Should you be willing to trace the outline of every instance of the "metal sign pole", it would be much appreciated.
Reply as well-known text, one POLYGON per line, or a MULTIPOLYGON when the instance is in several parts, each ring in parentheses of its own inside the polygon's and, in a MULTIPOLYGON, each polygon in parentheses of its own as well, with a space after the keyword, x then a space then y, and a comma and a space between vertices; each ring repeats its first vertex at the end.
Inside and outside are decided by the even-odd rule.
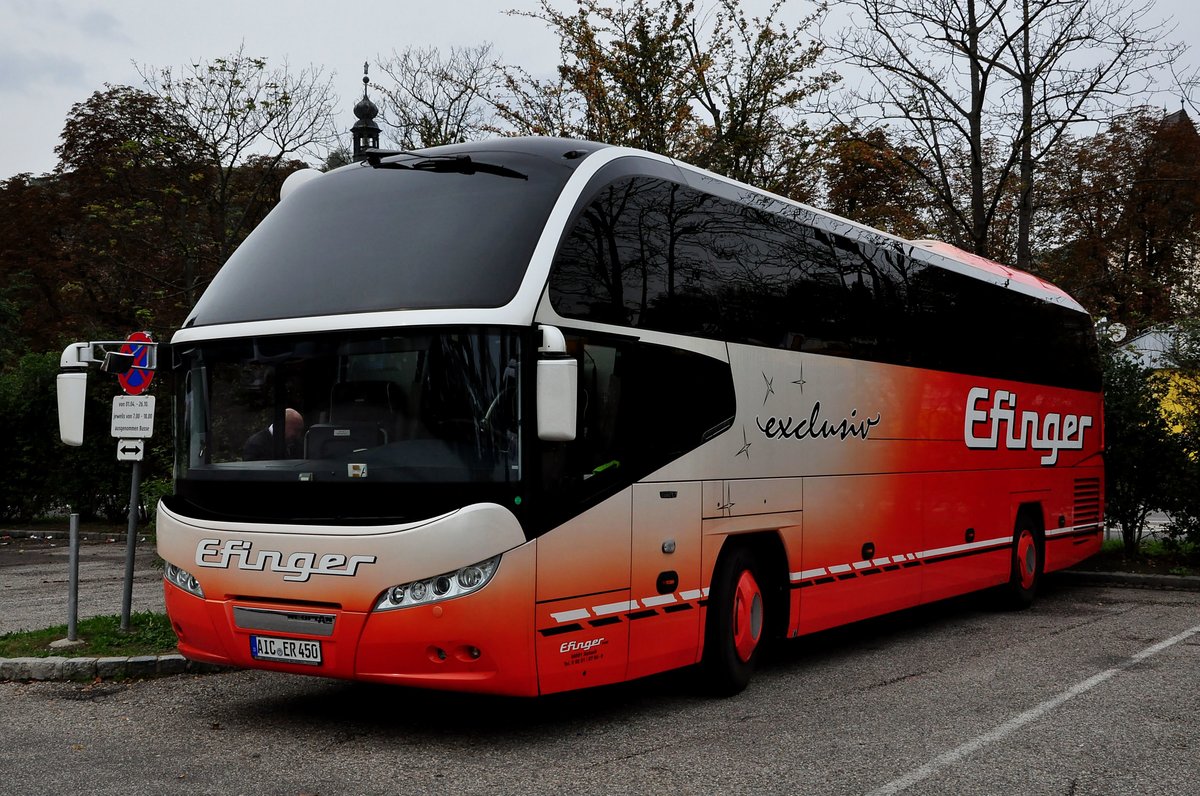
POLYGON ((120 630, 126 633, 130 628, 130 619, 132 599, 132 592, 138 519, 140 474, 141 461, 135 460, 132 465, 131 488, 128 521, 126 552, 120 630))

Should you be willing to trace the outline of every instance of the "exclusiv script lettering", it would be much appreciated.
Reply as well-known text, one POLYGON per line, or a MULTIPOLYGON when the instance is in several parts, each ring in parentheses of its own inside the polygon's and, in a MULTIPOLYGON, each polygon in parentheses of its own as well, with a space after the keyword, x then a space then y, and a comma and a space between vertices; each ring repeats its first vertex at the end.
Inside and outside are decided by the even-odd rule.
POLYGON ((849 417, 836 422, 821 417, 822 410, 820 401, 815 401, 809 416, 796 419, 790 416, 785 418, 772 416, 766 418, 756 417, 756 423, 760 431, 769 439, 823 439, 836 438, 840 440, 851 438, 867 439, 871 430, 881 422, 881 417, 878 413, 872 418, 858 418, 857 408, 852 410, 849 417))
POLYGON ((376 563, 376 556, 346 555, 338 553, 331 553, 319 556, 310 552, 298 552, 290 554, 285 561, 283 552, 272 550, 261 550, 252 553, 253 542, 243 540, 202 539, 196 549, 195 563, 199 566, 213 568, 228 568, 232 565, 241 570, 254 571, 268 571, 284 573, 283 581, 306 582, 313 575, 323 575, 349 577, 355 576, 359 565, 376 563))
POLYGON ((1049 451, 1039 459, 1042 465, 1056 465, 1060 450, 1082 450, 1084 442, 1085 431, 1094 425, 1094 418, 1089 415, 1047 413, 1043 415, 1031 410, 1017 411, 1018 397, 1016 393, 997 389, 994 394, 987 388, 975 387, 970 390, 967 397, 964 422, 964 436, 967 447, 974 449, 998 449, 1002 443, 1006 449, 1017 450, 1031 449, 1049 451))

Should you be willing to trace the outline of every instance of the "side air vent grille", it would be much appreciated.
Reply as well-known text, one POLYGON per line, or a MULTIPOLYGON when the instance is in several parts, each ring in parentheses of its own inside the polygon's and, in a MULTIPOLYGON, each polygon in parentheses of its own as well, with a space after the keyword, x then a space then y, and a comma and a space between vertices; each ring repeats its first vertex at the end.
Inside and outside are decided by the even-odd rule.
POLYGON ((1096 478, 1083 478, 1075 480, 1074 491, 1074 525, 1076 529, 1082 530, 1092 527, 1099 528, 1102 514, 1100 479, 1096 478))

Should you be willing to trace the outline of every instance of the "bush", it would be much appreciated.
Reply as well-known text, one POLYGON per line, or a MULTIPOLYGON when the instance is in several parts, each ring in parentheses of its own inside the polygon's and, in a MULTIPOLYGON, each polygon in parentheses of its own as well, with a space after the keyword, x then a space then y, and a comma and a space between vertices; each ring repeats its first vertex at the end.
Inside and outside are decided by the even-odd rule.
POLYGON ((1184 360, 1172 371, 1155 371, 1140 364, 1121 352, 1111 352, 1105 370, 1106 514, 1120 528, 1127 555, 1137 555, 1145 531, 1147 518, 1152 511, 1165 511, 1172 519, 1167 531, 1180 540, 1196 541, 1200 520, 1200 458, 1197 443, 1200 439, 1195 386, 1200 373, 1184 360))
POLYGON ((1187 500, 1187 491, 1194 491, 1198 472, 1195 461, 1189 456, 1185 439, 1171 430, 1163 416, 1162 408, 1165 392, 1163 379, 1153 378, 1153 372, 1121 354, 1110 357, 1104 375, 1104 415, 1106 506, 1105 513, 1120 529, 1127 555, 1136 555, 1151 511, 1178 511, 1187 500))

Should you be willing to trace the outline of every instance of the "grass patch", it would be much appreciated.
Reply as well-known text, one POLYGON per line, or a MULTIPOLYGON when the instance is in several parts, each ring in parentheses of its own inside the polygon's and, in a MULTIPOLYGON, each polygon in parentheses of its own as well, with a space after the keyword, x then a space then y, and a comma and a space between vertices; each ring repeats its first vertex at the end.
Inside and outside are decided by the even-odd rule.
POLYGON ((176 651, 176 637, 165 614, 150 612, 138 612, 130 614, 130 631, 123 633, 120 629, 120 617, 115 615, 94 617, 80 620, 77 624, 77 637, 85 643, 76 647, 53 649, 49 646, 51 642, 67 637, 67 625, 59 625, 42 630, 7 633, 0 636, 0 658, 65 656, 70 657, 117 657, 168 654, 176 651))
POLYGON ((1119 539, 1109 539, 1104 542, 1100 553, 1086 560, 1076 568, 1083 570, 1126 572, 1145 574, 1166 574, 1188 576, 1200 576, 1200 549, 1195 543, 1185 542, 1181 543, 1155 538, 1143 540, 1136 555, 1126 555, 1123 541, 1119 539))

